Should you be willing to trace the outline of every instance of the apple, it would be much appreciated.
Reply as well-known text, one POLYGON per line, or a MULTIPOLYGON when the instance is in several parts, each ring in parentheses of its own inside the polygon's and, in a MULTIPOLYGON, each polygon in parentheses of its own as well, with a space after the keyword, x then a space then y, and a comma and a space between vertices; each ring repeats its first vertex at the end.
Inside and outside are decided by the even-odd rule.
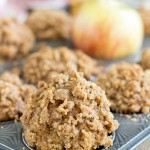
POLYGON ((139 50, 142 43, 143 39, 144 32, 143 23, 139 14, 137 11, 130 7, 126 4, 120 1, 114 0, 89 0, 82 4, 82 5, 78 11, 79 11, 74 18, 74 21, 72 29, 72 40, 75 46, 90 55, 99 58, 107 58, 111 59, 120 58, 133 54, 139 50))

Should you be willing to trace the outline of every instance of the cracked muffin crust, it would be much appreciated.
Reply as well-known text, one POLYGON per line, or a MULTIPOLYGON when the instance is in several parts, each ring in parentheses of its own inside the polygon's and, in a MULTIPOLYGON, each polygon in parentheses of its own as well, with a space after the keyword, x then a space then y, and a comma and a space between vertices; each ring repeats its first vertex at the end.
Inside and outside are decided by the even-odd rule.
POLYGON ((54 40, 61 39, 65 39, 70 37, 71 24, 72 20, 70 15, 66 12, 62 10, 56 11, 58 10, 35 10, 37 11, 33 11, 29 16, 26 22, 27 25, 31 28, 35 35, 38 39, 49 39, 54 40))
POLYGON ((112 136, 108 135, 117 129, 118 125, 117 121, 113 119, 113 114, 109 111, 110 104, 105 95, 105 93, 100 87, 93 83, 84 79, 82 73, 79 73, 74 70, 70 70, 68 74, 58 74, 52 76, 49 85, 45 82, 41 82, 39 83, 37 92, 33 94, 28 98, 27 102, 27 106, 21 118, 22 123, 24 128, 25 138, 28 144, 32 147, 34 147, 39 150, 47 150, 51 149, 56 150, 64 150, 62 149, 71 150, 84 150, 82 149, 90 150, 95 149, 100 146, 112 146, 112 136))
POLYGON ((1 19, 0 22, 0 57, 4 59, 15 59, 21 57, 25 55, 32 49, 34 42, 34 36, 32 32, 29 28, 29 27, 24 24, 19 23, 15 18, 10 18, 8 19, 1 19))
POLYGON ((141 57, 141 62, 140 63, 144 70, 145 69, 150 69, 150 47, 145 50, 144 51, 141 57))
POLYGON ((1 109, 0 117, 0 121, 6 121, 14 119, 19 119, 19 117, 22 113, 25 105, 25 103, 24 103, 28 95, 34 91, 35 91, 36 88, 35 87, 31 85, 23 84, 21 80, 18 76, 14 74, 9 72, 6 72, 1 75, 0 76, 0 111, 1 109))
POLYGON ((150 4, 149 2, 149 6, 145 4, 146 5, 142 5, 139 9, 140 14, 142 18, 144 24, 145 32, 146 34, 150 34, 150 4))
POLYGON ((96 83, 102 87, 102 89, 106 91, 106 94, 111 103, 111 109, 115 111, 115 112, 126 113, 150 113, 150 71, 143 71, 142 67, 140 65, 136 64, 132 64, 126 63, 125 62, 112 66, 111 69, 104 76, 100 76, 96 83))
POLYGON ((25 60, 23 70, 24 78, 29 82, 33 83, 37 83, 42 80, 47 81, 49 81, 49 79, 52 74, 61 73, 65 72, 68 68, 73 67, 75 67, 78 71, 83 72, 85 77, 89 80, 92 75, 98 75, 96 74, 100 73, 103 68, 101 67, 99 67, 99 65, 97 61, 91 58, 82 52, 80 51, 75 51, 71 50, 66 47, 62 47, 55 49, 53 49, 47 46, 43 45, 42 44, 39 51, 32 54, 25 60))

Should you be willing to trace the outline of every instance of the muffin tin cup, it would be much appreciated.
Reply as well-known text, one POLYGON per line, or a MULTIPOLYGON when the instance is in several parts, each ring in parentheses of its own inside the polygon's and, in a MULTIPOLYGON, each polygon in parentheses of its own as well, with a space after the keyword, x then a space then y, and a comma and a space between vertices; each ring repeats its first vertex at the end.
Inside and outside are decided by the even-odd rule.
POLYGON ((35 148, 30 147, 26 141, 23 131, 22 132, 22 140, 26 147, 30 150, 35 150, 35 148))

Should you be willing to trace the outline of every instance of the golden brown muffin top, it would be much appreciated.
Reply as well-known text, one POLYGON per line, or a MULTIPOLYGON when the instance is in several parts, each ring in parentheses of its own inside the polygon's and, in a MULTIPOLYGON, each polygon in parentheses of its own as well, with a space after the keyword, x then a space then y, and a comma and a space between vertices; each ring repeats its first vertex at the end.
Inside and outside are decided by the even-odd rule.
POLYGON ((34 10, 29 16, 26 22, 27 25, 31 28, 35 35, 38 39, 49 39, 54 40, 61 39, 65 39, 70 37, 71 24, 72 20, 70 15, 66 12, 62 10, 34 10))
POLYGON ((34 36, 32 32, 29 28, 29 27, 24 24, 19 23, 15 18, 9 18, 7 19, 1 19, 0 22, 0 57, 6 59, 15 59, 21 57, 25 55, 32 49, 34 42, 34 36))
POLYGON ((60 150, 64 149, 69 150, 74 150, 76 149, 81 150, 85 149, 90 150, 94 149, 100 146, 108 146, 112 145, 112 137, 107 134, 114 132, 118 126, 117 121, 113 119, 113 114, 109 111, 110 104, 105 95, 105 92, 98 86, 94 83, 90 82, 83 78, 83 74, 78 72, 74 70, 72 70, 65 74, 56 74, 51 76, 50 83, 40 82, 37 92, 31 95, 27 102, 27 106, 21 119, 24 128, 25 138, 27 142, 31 147, 35 147, 40 150, 45 149, 43 150, 54 149, 60 150))
POLYGON ((0 91, 1 95, 0 100, 0 111, 1 109, 0 117, 0 121, 5 121, 13 119, 18 119, 19 117, 19 115, 22 111, 24 107, 24 103, 20 94, 20 92, 19 88, 11 83, 10 83, 0 80, 0 91))
POLYGON ((108 72, 104 76, 100 76, 96 83, 102 87, 106 92, 106 94, 111 103, 111 109, 117 112, 124 113, 150 113, 150 80, 149 75, 150 77, 150 71, 146 71, 144 72, 141 66, 137 64, 133 64, 125 63, 126 62, 115 65, 113 65, 108 72))
POLYGON ((99 62, 94 59, 93 59, 85 54, 81 51, 78 50, 76 51, 71 50, 66 47, 62 47, 54 49, 53 49, 50 47, 43 45, 41 46, 39 51, 32 54, 28 57, 27 58, 24 63, 24 68, 23 70, 25 79, 30 82, 33 83, 37 83, 42 80, 46 81, 48 82, 51 75, 54 74, 58 73, 62 73, 66 72, 68 68, 75 68, 79 71, 84 73, 84 77, 85 77, 88 79, 90 79, 92 75, 96 75, 101 72, 101 71, 103 68, 99 66, 99 62))

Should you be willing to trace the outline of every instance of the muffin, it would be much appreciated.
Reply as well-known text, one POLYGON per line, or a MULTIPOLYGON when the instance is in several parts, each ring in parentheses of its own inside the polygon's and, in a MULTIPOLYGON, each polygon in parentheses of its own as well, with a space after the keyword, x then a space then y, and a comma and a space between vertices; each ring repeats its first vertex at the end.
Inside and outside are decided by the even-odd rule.
POLYGON ((148 49, 145 49, 143 53, 141 58, 141 62, 140 63, 144 70, 145 69, 150 69, 150 48, 146 48, 148 49))
POLYGON ((125 63, 126 62, 115 65, 113 65, 108 72, 104 76, 100 76, 96 82, 96 83, 102 87, 102 89, 106 91, 106 94, 111 103, 111 109, 116 112, 128 114, 135 113, 150 113, 150 70, 144 71, 143 70, 141 66, 137 64, 133 64, 125 63))
POLYGON ((37 89, 34 86, 30 85, 24 84, 18 76, 14 74, 9 72, 6 72, 1 75, 0 76, 0 95, 1 93, 0 102, 0 108, 1 112, 0 117, 0 121, 6 121, 14 119, 19 119, 19 118, 22 113, 25 106, 25 99, 30 95, 28 94, 33 92, 37 89))
POLYGON ((80 150, 85 149, 90 150, 95 149, 100 146, 104 146, 107 147, 112 145, 112 136, 109 134, 116 130, 118 126, 118 122, 114 120, 113 114, 109 111, 110 104, 105 95, 105 92, 98 86, 96 84, 86 80, 83 76, 83 74, 78 72, 74 70, 72 70, 67 73, 63 74, 56 74, 52 76, 49 83, 44 82, 40 82, 38 86, 38 90, 28 98, 27 102, 27 106, 25 110, 21 119, 23 125, 25 138, 29 146, 33 147, 39 150, 47 150, 51 149, 56 150, 64 150, 62 149, 71 150, 80 150))
POLYGON ((8 19, 1 19, 0 22, 0 55, 0 59, 16 59, 25 56, 32 48, 34 44, 34 36, 32 32, 29 27, 24 24, 19 23, 15 18, 10 18, 8 19))
POLYGON ((42 80, 48 82, 50 77, 52 74, 61 73, 65 72, 68 68, 73 67, 74 67, 79 71, 84 73, 84 77, 85 77, 88 79, 90 79, 92 75, 97 75, 97 73, 102 72, 100 71, 104 69, 101 67, 99 67, 99 63, 95 60, 91 58, 82 52, 80 51, 74 51, 69 49, 65 47, 61 47, 59 48, 53 49, 45 45, 42 45, 39 51, 34 53, 27 57, 27 58, 24 63, 23 72, 25 80, 32 83, 37 83, 42 80))
POLYGON ((29 16, 26 21, 26 24, 31 28, 34 33, 36 37, 36 38, 40 39, 49 40, 47 39, 53 40, 64 39, 68 39, 70 36, 71 24, 72 20, 69 14, 66 12, 62 10, 34 10, 29 16))
POLYGON ((24 103, 21 96, 20 91, 18 87, 11 83, 0 80, 0 91, 1 95, 0 100, 0 111, 1 109, 0 117, 0 121, 5 121, 13 119, 18 119, 20 115, 21 114, 24 107, 24 103))
POLYGON ((11 72, 7 71, 5 72, 4 73, 0 75, 0 80, 11 83, 17 86, 18 86, 19 89, 22 97, 23 99, 24 102, 26 98, 30 92, 34 92, 36 89, 36 87, 30 84, 23 83, 23 82, 18 75, 15 74, 11 72))
POLYGON ((150 34, 150 3, 148 4, 144 3, 146 4, 141 5, 141 7, 139 9, 140 14, 142 18, 144 24, 145 32, 146 34, 150 34))
POLYGON ((9 71, 5 71, 4 73, 0 75, 0 80, 11 83, 15 85, 20 86, 23 84, 21 78, 20 80, 19 76, 14 73, 13 73, 9 71))

